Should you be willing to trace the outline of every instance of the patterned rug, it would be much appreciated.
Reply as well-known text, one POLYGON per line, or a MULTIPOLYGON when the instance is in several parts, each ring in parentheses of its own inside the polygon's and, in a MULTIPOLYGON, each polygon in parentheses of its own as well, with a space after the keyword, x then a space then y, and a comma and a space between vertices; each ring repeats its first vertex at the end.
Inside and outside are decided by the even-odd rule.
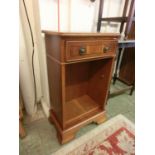
POLYGON ((56 152, 51 155, 134 155, 135 153, 135 143, 134 128, 134 124, 122 115, 119 115, 115 117, 100 125, 83 136, 79 137, 79 138, 72 141, 56 152))

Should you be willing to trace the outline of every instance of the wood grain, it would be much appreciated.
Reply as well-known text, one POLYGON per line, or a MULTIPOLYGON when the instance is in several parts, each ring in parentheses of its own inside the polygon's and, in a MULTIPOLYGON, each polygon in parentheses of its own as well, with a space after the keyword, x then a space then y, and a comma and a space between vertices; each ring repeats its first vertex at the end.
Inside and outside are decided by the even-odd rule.
POLYGON ((51 121, 55 124, 57 131, 58 138, 61 143, 65 143, 69 141, 74 138, 77 131, 83 126, 89 123, 95 122, 99 124, 105 121, 105 105, 107 100, 108 92, 108 88, 110 83, 114 59, 116 55, 116 51, 119 35, 115 34, 93 33, 61 33, 46 31, 44 30, 45 36, 47 59, 48 76, 50 97, 51 104, 50 117, 51 121), (79 49, 82 47, 86 49, 86 53, 84 52, 85 55, 79 53, 79 49))
POLYGON ((107 91, 109 87, 109 83, 111 79, 111 72, 110 72, 112 68, 113 60, 114 59, 107 59, 103 60, 95 61, 91 64, 90 80, 89 78, 88 92, 89 96, 91 96, 99 105, 103 107, 104 110, 104 105, 106 102, 107 95, 107 91))
POLYGON ((80 37, 91 37, 91 36, 95 37, 99 36, 104 37, 112 37, 119 38, 120 36, 120 34, 118 33, 99 33, 93 32, 95 33, 85 32, 75 32, 77 33, 73 32, 75 33, 71 32, 57 32, 45 30, 43 30, 41 31, 47 35, 54 36, 63 36, 61 37, 65 36, 68 37, 66 36, 70 37, 74 37, 75 35, 76 39, 78 37, 82 38, 80 37))
POLYGON ((107 56, 113 54, 115 54, 117 42, 116 41, 108 40, 95 40, 87 41, 89 40, 84 40, 82 41, 67 41, 66 46, 66 61, 72 61, 79 60, 84 59, 82 58, 88 59, 92 57, 102 57, 106 55, 107 56), (84 47, 85 53, 81 54, 80 53, 80 49, 84 47), (103 51, 107 48, 109 49, 107 51, 103 51))
POLYGON ((60 123, 61 122, 62 124, 62 97, 61 99, 62 90, 60 80, 61 82, 61 65, 59 64, 47 57, 47 61, 48 77, 49 87, 50 97, 51 105, 52 109, 54 109, 55 114, 57 117, 60 123))
POLYGON ((119 79, 125 83, 129 85, 133 85, 134 84, 135 76, 135 48, 125 48, 120 67, 119 75, 119 79))

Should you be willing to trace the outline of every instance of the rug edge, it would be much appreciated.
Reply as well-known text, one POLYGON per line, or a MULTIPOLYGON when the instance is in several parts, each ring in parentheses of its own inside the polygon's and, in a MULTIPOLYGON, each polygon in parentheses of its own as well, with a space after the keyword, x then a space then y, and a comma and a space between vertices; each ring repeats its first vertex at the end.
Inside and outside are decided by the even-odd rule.
POLYGON ((69 151, 67 150, 71 150, 75 148, 76 147, 78 147, 80 142, 83 143, 87 142, 88 141, 87 137, 89 136, 90 138, 94 138, 93 137, 97 131, 104 130, 104 128, 108 128, 111 125, 115 123, 116 123, 117 120, 121 119, 123 121, 127 122, 133 129, 134 131, 135 127, 135 126, 133 122, 132 122, 122 114, 118 114, 118 115, 108 120, 107 121, 96 128, 90 131, 88 131, 88 133, 79 137, 71 142, 71 143, 66 144, 66 146, 65 146, 59 150, 51 154, 52 155, 62 155, 62 153, 65 154, 69 151), (73 144, 74 142, 74 146, 73 144))

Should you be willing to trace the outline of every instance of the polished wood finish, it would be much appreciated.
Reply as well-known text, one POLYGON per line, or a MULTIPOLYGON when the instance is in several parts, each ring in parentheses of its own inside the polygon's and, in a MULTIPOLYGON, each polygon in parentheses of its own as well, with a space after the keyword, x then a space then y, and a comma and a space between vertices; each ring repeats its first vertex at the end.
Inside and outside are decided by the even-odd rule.
POLYGON ((51 121, 55 124, 57 131, 59 141, 63 144, 69 141, 74 138, 77 131, 83 126, 92 122, 99 124, 105 121, 105 106, 108 94, 114 61, 116 53, 117 44, 119 36, 118 34, 86 33, 59 33, 46 31, 42 31, 45 33, 46 50, 47 58, 48 75, 51 107, 50 117, 51 121))
POLYGON ((61 74, 62 66, 58 64, 58 63, 51 59, 47 56, 47 60, 48 76, 49 80, 50 78, 49 83, 49 91, 51 92, 50 95, 50 100, 52 103, 52 108, 54 107, 56 115, 57 115, 57 118, 59 122, 62 122, 62 106, 61 108, 62 98, 59 96, 62 96, 61 87, 61 74))
POLYGON ((57 136, 60 143, 62 144, 66 143, 75 138, 76 132, 80 130, 80 128, 88 124, 93 123, 99 124, 103 123, 106 119, 105 111, 99 111, 95 113, 90 113, 92 114, 85 117, 86 118, 79 120, 81 121, 77 121, 76 125, 73 125, 73 126, 66 129, 62 129, 60 125, 57 120, 57 119, 53 110, 51 110, 51 114, 50 118, 53 123, 54 123, 57 130, 57 136))
POLYGON ((123 55, 120 67, 119 76, 118 78, 122 81, 128 85, 133 85, 135 80, 135 49, 134 47, 132 48, 126 48, 123 54, 123 55))
POLYGON ((99 39, 103 39, 104 36, 106 40, 106 38, 111 38, 111 37, 115 38, 115 39, 120 37, 121 36, 117 33, 101 33, 91 32, 93 33, 88 32, 82 33, 84 32, 73 32, 75 33, 71 32, 57 32, 45 30, 43 30, 41 31, 47 35, 51 35, 57 37, 55 36, 60 37, 62 37, 68 39, 72 37, 75 37, 77 41, 80 36, 80 41, 82 36, 83 40, 84 38, 95 37, 103 37, 101 38, 99 39), (67 37, 69 38, 66 38, 67 37))
POLYGON ((103 57, 101 56, 105 55, 109 56, 107 55, 115 54, 116 42, 117 41, 101 40, 95 40, 91 41, 67 41, 66 46, 66 60, 69 61, 78 60, 84 58, 90 59, 88 58, 92 57, 103 57), (80 51, 83 50, 82 52, 80 51))

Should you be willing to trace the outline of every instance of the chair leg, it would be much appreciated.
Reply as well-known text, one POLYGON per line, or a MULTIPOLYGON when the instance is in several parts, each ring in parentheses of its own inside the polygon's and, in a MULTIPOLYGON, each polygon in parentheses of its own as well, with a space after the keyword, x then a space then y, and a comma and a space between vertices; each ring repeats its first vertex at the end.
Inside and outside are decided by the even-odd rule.
POLYGON ((113 85, 114 85, 117 79, 117 74, 115 72, 113 79, 113 85))
POLYGON ((113 83, 114 85, 117 79, 117 73, 119 65, 120 58, 121 56, 122 48, 119 48, 118 51, 116 59, 116 67, 114 72, 113 83))
POLYGON ((133 85, 130 91, 130 94, 128 95, 132 95, 133 92, 135 88, 135 86, 133 85))
POLYGON ((19 134, 21 138, 24 138, 26 135, 26 133, 21 121, 20 119, 19 121, 19 134))

